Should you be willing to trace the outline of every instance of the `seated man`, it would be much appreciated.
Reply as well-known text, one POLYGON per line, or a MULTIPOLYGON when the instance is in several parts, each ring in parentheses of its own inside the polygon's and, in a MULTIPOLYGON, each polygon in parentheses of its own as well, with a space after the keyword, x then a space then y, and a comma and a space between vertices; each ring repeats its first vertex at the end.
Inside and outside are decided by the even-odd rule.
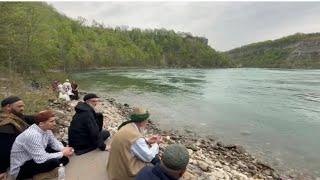
POLYGON ((148 124, 149 112, 141 108, 135 108, 132 115, 130 116, 130 120, 123 123, 119 126, 119 130, 113 137, 109 157, 107 164, 107 170, 110 180, 124 180, 133 179, 142 168, 151 163, 154 164, 159 160, 157 156, 159 149, 158 143, 162 142, 160 136, 153 136, 148 139, 143 138, 143 133, 144 133, 148 124))
POLYGON ((101 150, 107 150, 106 144, 103 142, 111 135, 107 130, 102 130, 103 122, 103 114, 95 112, 94 108, 97 104, 99 100, 97 94, 86 94, 83 99, 86 102, 80 102, 76 105, 75 110, 76 112, 72 120, 70 125, 68 134, 69 136, 68 141, 69 139, 69 145, 75 149, 75 154, 80 155, 89 152, 98 148, 101 150))
POLYGON ((33 123, 33 116, 27 116, 23 115, 24 107, 24 102, 18 97, 14 96, 10 96, 2 100, 1 104, 0 121, 0 175, 0 179, 5 176, 5 174, 10 165, 10 154, 11 148, 14 142, 16 137, 22 132, 30 126, 28 125, 33 123))
POLYGON ((12 147, 11 154, 10 174, 18 180, 23 179, 31 178, 35 175, 53 170, 61 164, 66 165, 69 161, 68 157, 70 157, 73 153, 73 149, 70 147, 65 147, 53 136, 52 129, 55 129, 56 121, 55 123, 56 117, 52 111, 47 110, 39 113, 35 118, 35 124, 31 126, 17 137, 12 147))
POLYGON ((136 178, 136 180, 177 180, 183 175, 186 170, 187 165, 189 161, 189 155, 187 149, 182 145, 174 144, 168 146, 163 153, 161 163, 160 163, 153 167, 148 166, 142 169, 138 174, 136 178))

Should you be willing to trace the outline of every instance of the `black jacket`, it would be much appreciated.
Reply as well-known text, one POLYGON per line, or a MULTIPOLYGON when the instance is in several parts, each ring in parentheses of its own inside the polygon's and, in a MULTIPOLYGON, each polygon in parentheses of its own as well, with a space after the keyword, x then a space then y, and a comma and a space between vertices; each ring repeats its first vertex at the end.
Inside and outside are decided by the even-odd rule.
POLYGON ((69 141, 69 145, 75 149, 75 153, 78 154, 82 154, 90 151, 97 148, 98 147, 102 149, 105 148, 105 144, 100 140, 99 135, 100 137, 100 132, 102 128, 103 118, 102 114, 98 113, 95 112, 93 108, 89 105, 83 102, 79 102, 76 106, 75 108, 76 114, 74 115, 69 128, 68 135, 69 136, 68 141, 69 141))

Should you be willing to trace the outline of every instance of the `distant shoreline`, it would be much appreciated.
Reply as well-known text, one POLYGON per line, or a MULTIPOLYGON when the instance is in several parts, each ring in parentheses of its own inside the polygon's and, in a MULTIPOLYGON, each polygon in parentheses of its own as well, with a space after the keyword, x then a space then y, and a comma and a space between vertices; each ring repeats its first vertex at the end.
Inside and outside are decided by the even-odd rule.
MULTIPOLYGON (((205 68, 207 67, 199 68, 188 68, 170 67, 135 67, 129 66, 123 67, 125 66, 120 66, 118 67, 108 67, 96 68, 92 68, 84 70, 79 70, 71 71, 70 73, 71 75, 77 73, 87 73, 96 71, 113 70, 123 70, 142 69, 168 69, 187 70, 193 69, 206 70, 210 70, 229 69, 254 69, 273 70, 280 70, 285 71, 285 70, 289 71, 302 70, 310 71, 315 70, 320 70, 320 68, 279 68, 257 67, 233 67, 215 68, 205 68)), ((63 71, 61 70, 60 70, 61 72, 63 71)))

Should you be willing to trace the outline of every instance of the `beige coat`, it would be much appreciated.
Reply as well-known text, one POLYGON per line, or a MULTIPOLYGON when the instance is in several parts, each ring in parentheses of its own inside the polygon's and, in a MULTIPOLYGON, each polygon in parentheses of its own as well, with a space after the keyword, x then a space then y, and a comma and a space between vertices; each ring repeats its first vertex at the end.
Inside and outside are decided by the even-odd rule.
POLYGON ((148 164, 135 157, 131 152, 131 147, 134 142, 139 138, 143 137, 142 135, 133 123, 129 123, 121 128, 112 138, 111 148, 107 165, 107 172, 110 180, 129 180, 134 179, 138 172, 148 164))

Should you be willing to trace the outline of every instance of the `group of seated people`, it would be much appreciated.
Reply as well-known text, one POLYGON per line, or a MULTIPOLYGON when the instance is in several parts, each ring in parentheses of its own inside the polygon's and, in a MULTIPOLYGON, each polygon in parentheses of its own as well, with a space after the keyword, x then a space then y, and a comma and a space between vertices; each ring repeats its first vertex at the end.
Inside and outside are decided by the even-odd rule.
POLYGON ((78 85, 75 81, 69 82, 69 78, 68 80, 67 78, 63 84, 56 80, 52 83, 52 90, 58 93, 58 97, 67 101, 73 100, 77 100, 79 99, 78 90, 78 85))
POLYGON ((95 108, 99 101, 99 97, 95 94, 87 94, 75 107, 76 112, 72 119, 68 133, 68 146, 63 142, 59 142, 52 132, 55 128, 56 124, 56 118, 55 113, 51 110, 45 110, 40 112, 34 116, 29 116, 23 115, 24 107, 24 103, 19 97, 13 96, 1 100, 0 124, 0 180, 5 178, 8 171, 10 176, 18 180, 32 178, 39 174, 57 170, 60 164, 67 165, 72 154, 81 155, 97 149, 110 152, 106 168, 109 180, 128 180, 133 179, 144 180, 168 180, 179 179, 185 171, 189 160, 189 155, 187 149, 182 145, 174 144, 167 147, 162 155, 160 161, 159 154, 159 144, 163 142, 161 136, 152 136, 148 138, 144 137, 149 121, 150 113, 142 108, 135 108, 128 121, 123 122, 111 139, 111 145, 107 146, 105 142, 110 136, 109 132, 103 129, 103 114, 95 112, 95 108))
POLYGON ((70 147, 66 147, 54 137, 52 130, 55 128, 56 122, 56 117, 53 111, 49 110, 42 111, 34 116, 25 116, 23 113, 25 105, 23 101, 18 96, 10 96, 10 97, 3 99, 1 103, 0 122, 0 179, 6 179, 8 169, 10 168, 10 174, 13 179, 26 179, 34 177, 35 175, 53 170, 61 164, 65 165, 69 162, 68 157, 72 156, 74 150, 70 147))

